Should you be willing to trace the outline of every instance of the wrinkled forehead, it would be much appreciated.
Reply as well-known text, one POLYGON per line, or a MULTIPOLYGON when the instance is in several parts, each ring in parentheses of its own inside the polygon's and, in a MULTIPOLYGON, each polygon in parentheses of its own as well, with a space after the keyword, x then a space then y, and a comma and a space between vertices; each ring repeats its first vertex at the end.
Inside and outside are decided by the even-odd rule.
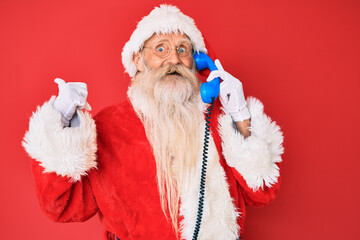
POLYGON ((171 43, 175 45, 176 45, 183 42, 191 43, 190 38, 185 34, 177 33, 163 34, 159 33, 161 34, 154 33, 150 38, 145 41, 143 45, 150 45, 157 42, 164 41, 171 43))

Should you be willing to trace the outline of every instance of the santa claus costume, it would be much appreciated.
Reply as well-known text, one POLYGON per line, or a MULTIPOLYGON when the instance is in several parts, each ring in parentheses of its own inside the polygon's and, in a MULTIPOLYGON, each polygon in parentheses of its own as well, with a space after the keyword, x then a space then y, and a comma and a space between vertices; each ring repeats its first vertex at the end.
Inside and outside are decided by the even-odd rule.
MULTIPOLYGON (((156 176, 156 165, 152 148, 147 138, 143 125, 129 101, 106 108, 92 118, 88 112, 76 111, 81 121, 78 127, 63 127, 60 113, 53 108, 54 96, 49 101, 40 106, 30 119, 29 129, 24 138, 23 146, 32 158, 32 168, 37 188, 37 195, 42 209, 49 218, 58 222, 79 222, 84 221, 98 214, 104 227, 104 239, 113 240, 117 238, 134 240, 153 239, 191 239, 194 231, 198 208, 200 173, 203 149, 199 149, 198 159, 194 173, 189 179, 188 184, 180 194, 179 223, 179 232, 175 233, 171 223, 164 214, 161 207, 156 176)), ((212 115, 206 179, 204 210, 198 239, 237 239, 244 233, 245 205, 264 206, 273 200, 279 188, 280 182, 280 167, 283 137, 279 127, 264 112, 263 104, 257 99, 251 97, 246 100, 251 117, 251 136, 245 138, 235 129, 231 116, 220 108, 220 103, 216 101, 212 115)), ((192 19, 179 11, 176 7, 161 5, 141 20, 122 53, 124 67, 131 77, 135 76, 136 68, 131 57, 140 50, 144 42, 155 33, 169 33, 180 32, 186 34, 194 44, 194 50, 206 52, 204 40, 192 19)), ((205 104, 199 104, 200 111, 204 111, 205 104)))

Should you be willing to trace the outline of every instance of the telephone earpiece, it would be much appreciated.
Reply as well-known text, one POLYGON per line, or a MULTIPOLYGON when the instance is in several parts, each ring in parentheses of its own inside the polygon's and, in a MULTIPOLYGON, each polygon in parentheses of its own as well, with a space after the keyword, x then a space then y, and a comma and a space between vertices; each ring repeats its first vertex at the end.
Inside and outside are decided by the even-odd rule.
MULTIPOLYGON (((218 97, 220 89, 220 78, 216 78, 209 82, 202 83, 200 88, 200 92, 202 100, 206 103, 210 103, 218 97)), ((206 68, 207 68, 211 71, 216 70, 218 70, 214 62, 208 55, 203 52, 196 52, 193 56, 197 69, 200 71, 206 68)))

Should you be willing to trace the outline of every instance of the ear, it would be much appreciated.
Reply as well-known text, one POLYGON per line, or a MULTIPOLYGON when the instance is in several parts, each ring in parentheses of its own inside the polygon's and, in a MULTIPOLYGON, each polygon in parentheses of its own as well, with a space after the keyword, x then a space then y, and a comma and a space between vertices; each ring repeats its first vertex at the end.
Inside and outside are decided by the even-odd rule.
POLYGON ((142 72, 143 71, 144 71, 143 61, 142 57, 142 53, 140 51, 138 52, 137 53, 133 55, 133 61, 138 71, 142 72))

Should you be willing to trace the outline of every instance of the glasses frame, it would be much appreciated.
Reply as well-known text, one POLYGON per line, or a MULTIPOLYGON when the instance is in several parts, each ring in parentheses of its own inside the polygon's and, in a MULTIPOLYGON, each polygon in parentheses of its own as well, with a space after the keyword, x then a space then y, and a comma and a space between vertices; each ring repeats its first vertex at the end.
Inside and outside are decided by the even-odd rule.
POLYGON ((156 55, 157 57, 164 58, 164 59, 168 57, 173 49, 175 49, 178 57, 181 58, 185 58, 189 56, 193 56, 194 52, 193 43, 192 45, 191 41, 183 41, 178 44, 177 47, 172 47, 170 43, 167 41, 160 41, 152 44, 152 46, 143 46, 141 50, 145 49, 146 48, 152 49, 152 53, 156 55), (185 56, 181 56, 179 52, 179 47, 185 43, 190 45, 190 49, 188 54, 185 56), (165 44, 163 45, 167 46, 167 52, 164 56, 160 56, 156 49, 160 44, 165 44))

